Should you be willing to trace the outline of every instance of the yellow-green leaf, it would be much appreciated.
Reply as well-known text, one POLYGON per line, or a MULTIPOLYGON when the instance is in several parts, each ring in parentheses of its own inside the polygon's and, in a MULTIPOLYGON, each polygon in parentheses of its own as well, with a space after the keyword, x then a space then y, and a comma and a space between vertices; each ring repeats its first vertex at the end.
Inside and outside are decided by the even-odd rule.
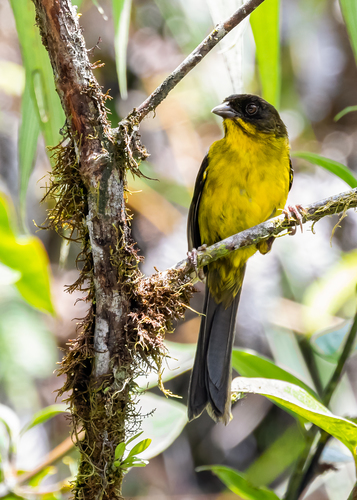
POLYGON ((353 188, 357 187, 357 180, 349 168, 342 164, 336 161, 324 157, 320 155, 315 153, 305 152, 294 152, 291 156, 303 159, 311 163, 322 167, 336 175, 346 182, 349 186, 353 188))
POLYGON ((40 240, 33 236, 16 236, 13 231, 10 224, 9 211, 8 205, 4 198, 0 196, 0 262, 12 269, 21 273, 19 278, 15 285, 25 300, 31 305, 39 309, 51 313, 55 312, 51 301, 49 270, 49 262, 47 254, 40 240))
POLYGON ((355 57, 357 64, 357 4, 356 0, 340 0, 341 9, 347 28, 348 33, 352 47, 355 57))
POLYGON ((266 0, 250 15, 250 21, 256 45, 256 56, 261 80, 263 97, 276 107, 279 107, 281 80, 280 57, 279 13, 280 7, 280 0, 266 0))
POLYGON ((351 421, 333 414, 323 405, 303 389, 293 384, 279 380, 238 377, 233 380, 232 385, 232 391, 239 394, 251 393, 260 394, 279 404, 279 405, 316 425, 339 440, 348 447, 356 458, 357 434, 357 424, 351 421))
POLYGON ((43 423, 44 423, 55 416, 59 414, 65 413, 69 413, 68 405, 64 404, 55 404, 44 408, 35 413, 32 417, 29 423, 21 430, 21 434, 25 433, 25 432, 34 427, 43 423))
POLYGON ((203 466, 196 469, 198 472, 208 470, 212 471, 232 492, 240 496, 244 500, 279 500, 279 498, 273 491, 263 487, 258 488, 253 485, 246 479, 245 475, 231 468, 218 465, 213 465, 211 466, 203 466))

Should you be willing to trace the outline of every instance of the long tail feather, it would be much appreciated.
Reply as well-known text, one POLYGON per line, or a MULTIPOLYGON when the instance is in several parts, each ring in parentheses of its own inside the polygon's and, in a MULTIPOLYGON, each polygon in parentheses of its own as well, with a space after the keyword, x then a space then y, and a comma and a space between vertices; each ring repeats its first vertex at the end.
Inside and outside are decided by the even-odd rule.
POLYGON ((188 404, 188 417, 190 421, 199 416, 206 408, 211 417, 216 421, 221 421, 227 424, 231 418, 231 395, 230 391, 231 373, 231 356, 234 338, 235 322, 240 296, 241 288, 229 306, 226 309, 221 301, 218 305, 206 286, 204 309, 205 316, 202 317, 196 354, 190 382, 188 404))

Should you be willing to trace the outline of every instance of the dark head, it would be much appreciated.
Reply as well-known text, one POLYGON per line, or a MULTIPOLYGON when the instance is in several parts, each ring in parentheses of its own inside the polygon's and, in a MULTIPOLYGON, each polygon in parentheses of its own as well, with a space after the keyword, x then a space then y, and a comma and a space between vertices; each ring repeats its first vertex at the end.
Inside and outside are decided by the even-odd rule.
POLYGON ((270 104, 259 96, 250 94, 236 94, 228 97, 219 105, 212 109, 212 112, 220 116, 226 120, 231 120, 235 122, 247 133, 253 133, 272 134, 278 137, 287 137, 287 130, 276 109, 270 104))

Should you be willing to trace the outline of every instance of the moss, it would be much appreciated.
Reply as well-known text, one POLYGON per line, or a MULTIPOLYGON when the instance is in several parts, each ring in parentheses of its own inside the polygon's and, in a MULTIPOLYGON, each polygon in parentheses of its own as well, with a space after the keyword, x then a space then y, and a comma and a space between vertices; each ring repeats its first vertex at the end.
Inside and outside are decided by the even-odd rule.
MULTIPOLYGON (((94 334, 96 307, 93 265, 88 229, 86 223, 88 191, 81 177, 74 143, 66 131, 63 142, 51 150, 54 161, 54 166, 48 188, 44 198, 52 203, 45 226, 58 232, 63 238, 81 243, 81 250, 76 261, 80 271, 77 281, 66 288, 69 294, 76 290, 86 291, 89 307, 87 315, 78 323, 77 338, 69 341, 68 348, 59 367, 58 375, 66 375, 66 381, 57 396, 65 396, 71 411, 72 437, 81 454, 78 476, 72 486, 75 499, 92 499, 92 492, 102 491, 102 499, 121 499, 122 470, 113 467, 115 446, 125 439, 125 434, 137 432, 143 416, 139 414, 135 404, 137 389, 135 377, 154 368, 158 374, 160 387, 167 394, 161 382, 160 376, 163 359, 167 355, 163 341, 167 332, 173 332, 173 322, 183 317, 193 292, 193 286, 182 271, 171 270, 148 277, 143 276, 137 267, 141 260, 130 232, 130 217, 111 226, 116 244, 110 249, 110 264, 115 269, 120 292, 125 297, 128 312, 124 329, 124 338, 119 339, 115 355, 110 361, 111 371, 98 381, 92 375, 94 359, 94 334)), ((146 150, 140 145, 135 126, 132 122, 125 122, 119 126, 120 138, 116 144, 114 164, 123 166, 135 174, 139 174, 139 161, 147 156, 146 150)), ((126 172, 120 172, 123 179, 126 172)))

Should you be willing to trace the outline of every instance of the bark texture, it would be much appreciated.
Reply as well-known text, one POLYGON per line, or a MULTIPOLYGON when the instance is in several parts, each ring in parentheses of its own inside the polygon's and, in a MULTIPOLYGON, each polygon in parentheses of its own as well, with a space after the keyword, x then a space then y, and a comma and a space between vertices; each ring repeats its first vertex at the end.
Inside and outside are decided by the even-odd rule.
MULTIPOLYGON (((127 349, 127 333, 125 329, 129 310, 131 289, 125 285, 129 274, 135 272, 138 260, 133 249, 125 206, 125 180, 126 158, 123 148, 124 138, 120 136, 113 140, 105 109, 105 98, 94 76, 78 21, 76 11, 68 0, 34 0, 37 16, 36 21, 52 64, 56 86, 67 120, 65 133, 69 144, 60 146, 63 150, 70 149, 72 154, 62 154, 62 171, 72 168, 73 174, 78 170, 77 185, 72 188, 81 192, 86 200, 81 222, 72 212, 73 229, 80 231, 84 240, 82 244, 87 247, 84 280, 89 280, 90 299, 94 301, 78 340, 71 345, 69 354, 65 359, 61 370, 67 374, 67 382, 64 389, 72 391, 71 401, 75 436, 84 429, 84 439, 76 441, 81 453, 81 462, 74 492, 76 498, 104 498, 111 499, 121 498, 121 470, 113 467, 113 456, 116 445, 124 439, 124 423, 131 407, 129 392, 131 376, 132 356, 127 349)), ((61 182, 59 170, 57 182, 61 182)), ((63 203, 59 195, 58 204, 63 203)))

